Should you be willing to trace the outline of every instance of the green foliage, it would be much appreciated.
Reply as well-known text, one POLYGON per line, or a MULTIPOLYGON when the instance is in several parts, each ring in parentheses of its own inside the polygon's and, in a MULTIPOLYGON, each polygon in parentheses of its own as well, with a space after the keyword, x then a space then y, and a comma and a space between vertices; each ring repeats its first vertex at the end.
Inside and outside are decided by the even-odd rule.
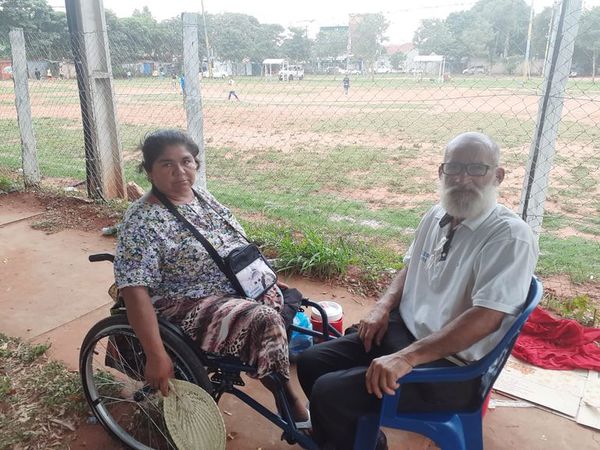
POLYGON ((369 63, 372 69, 374 62, 383 50, 383 42, 388 39, 384 35, 389 25, 384 15, 379 13, 377 14, 361 14, 351 15, 351 23, 350 28, 352 48, 352 52, 354 55, 362 58, 369 63))
POLYGON ((529 8, 524 0, 479 0, 470 10, 452 13, 444 20, 438 19, 424 19, 421 26, 416 32, 413 41, 422 54, 435 53, 445 55, 451 67, 457 70, 465 66, 469 59, 479 57, 487 57, 492 62, 499 57, 507 58, 513 55, 524 55, 527 32, 529 13, 529 8))
POLYGON ((15 191, 19 189, 19 185, 14 181, 10 178, 6 176, 0 175, 0 193, 7 193, 15 191))
POLYGON ((307 37, 305 29, 292 27, 288 30, 292 35, 283 41, 281 51, 282 49, 283 54, 295 62, 305 62, 309 60, 311 53, 311 40, 307 37))
POLYGON ((23 28, 28 46, 29 56, 33 58, 41 58, 58 60, 70 54, 69 46, 65 45, 69 40, 65 13, 54 11, 48 4, 46 0, 0 0, 0 57, 10 57, 9 32, 11 28, 23 28))
POLYGON ((595 7, 591 9, 583 11, 580 20, 578 35, 575 45, 574 62, 575 68, 580 72, 590 73, 594 76, 593 71, 597 69, 599 63, 598 58, 600 55, 600 7, 595 7))
POLYGON ((572 281, 578 283, 600 279, 600 255, 597 242, 592 241, 577 237, 560 238, 549 234, 542 234, 540 237, 540 257, 538 262, 537 271, 541 275, 568 274, 572 281))
POLYGON ((575 320, 584 325, 584 326, 595 327, 598 319, 597 309, 594 303, 588 295, 585 294, 576 296, 570 299, 562 299, 552 295, 546 295, 543 300, 543 305, 557 313, 562 317, 575 320))
POLYGON ((348 41, 348 27, 328 27, 326 28, 322 28, 317 35, 314 44, 314 53, 316 57, 325 59, 326 58, 335 58, 346 54, 348 41))
POLYGON ((518 65, 521 61, 522 57, 518 55, 514 55, 504 59, 504 62, 506 70, 509 75, 513 75, 515 72, 518 65))
POLYGON ((400 52, 396 52, 390 56, 390 63, 393 69, 397 69, 396 70, 401 68, 401 64, 406 60, 406 56, 404 53, 400 52))
POLYGON ((377 280, 384 272, 396 270, 402 268, 402 257, 396 252, 373 243, 360 242, 355 239, 348 239, 328 237, 325 233, 309 229, 302 232, 291 231, 289 228, 261 223, 245 222, 244 225, 250 237, 261 245, 266 255, 274 260, 278 271, 294 274, 310 275, 320 278, 344 277, 351 267, 357 269, 363 279, 377 280))

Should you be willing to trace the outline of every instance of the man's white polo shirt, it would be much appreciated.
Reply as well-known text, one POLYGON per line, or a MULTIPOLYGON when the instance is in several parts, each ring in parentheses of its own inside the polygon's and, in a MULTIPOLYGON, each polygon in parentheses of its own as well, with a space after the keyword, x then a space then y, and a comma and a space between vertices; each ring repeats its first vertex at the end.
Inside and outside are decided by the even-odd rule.
POLYGON ((408 270, 400 306, 400 313, 408 328, 418 340, 435 332, 473 306, 480 306, 507 313, 499 330, 456 355, 464 361, 475 361, 484 356, 500 341, 514 320, 514 315, 520 312, 526 298, 538 256, 538 244, 529 226, 520 218, 504 206, 498 204, 477 218, 463 221, 455 230, 446 258, 441 258, 442 248, 451 224, 440 227, 440 221, 447 213, 440 205, 436 205, 423 217, 404 260, 408 270))

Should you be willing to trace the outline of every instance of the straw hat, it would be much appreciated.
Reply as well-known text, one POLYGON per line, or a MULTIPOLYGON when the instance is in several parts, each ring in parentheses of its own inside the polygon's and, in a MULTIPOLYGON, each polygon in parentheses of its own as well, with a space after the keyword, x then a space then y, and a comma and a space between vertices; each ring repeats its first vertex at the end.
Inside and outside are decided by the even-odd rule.
POLYGON ((212 450, 224 450, 226 445, 226 433, 223 419, 216 403, 210 394, 197 385, 181 380, 171 379, 169 383, 170 391, 168 396, 164 398, 163 405, 165 421, 172 439, 179 450, 197 450, 201 449, 212 450))

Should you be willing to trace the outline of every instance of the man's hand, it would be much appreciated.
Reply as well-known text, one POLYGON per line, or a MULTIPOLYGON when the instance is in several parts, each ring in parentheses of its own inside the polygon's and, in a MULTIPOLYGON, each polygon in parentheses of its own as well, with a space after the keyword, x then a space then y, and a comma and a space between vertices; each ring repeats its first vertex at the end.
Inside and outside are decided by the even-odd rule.
POLYGON ((164 351, 155 355, 148 355, 144 375, 146 381, 153 389, 160 389, 164 397, 168 396, 169 391, 168 382, 170 378, 174 378, 174 370, 172 361, 166 351, 164 351))
POLYGON ((360 321, 358 333, 360 338, 363 342, 364 347, 367 354, 372 349, 373 340, 378 345, 380 345, 383 337, 387 331, 389 319, 389 312, 380 306, 375 306, 369 313, 366 318, 360 321))
POLYGON ((395 391, 399 386, 398 379, 411 371, 413 367, 404 354, 398 352, 393 354, 374 359, 371 363, 366 374, 366 385, 367 391, 371 394, 375 394, 380 400, 384 394, 394 395, 395 391))

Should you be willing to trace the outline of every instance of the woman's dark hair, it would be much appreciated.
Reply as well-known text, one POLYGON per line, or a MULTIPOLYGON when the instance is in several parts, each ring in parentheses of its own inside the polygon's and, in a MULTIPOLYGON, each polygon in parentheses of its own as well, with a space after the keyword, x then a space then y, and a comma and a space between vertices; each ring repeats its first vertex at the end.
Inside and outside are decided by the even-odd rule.
POLYGON ((179 145, 183 145, 193 157, 199 167, 199 161, 197 157, 199 153, 199 147, 185 132, 175 129, 160 129, 146 135, 139 146, 142 152, 142 161, 137 169, 141 172, 150 172, 154 163, 162 154, 168 146, 179 145))

